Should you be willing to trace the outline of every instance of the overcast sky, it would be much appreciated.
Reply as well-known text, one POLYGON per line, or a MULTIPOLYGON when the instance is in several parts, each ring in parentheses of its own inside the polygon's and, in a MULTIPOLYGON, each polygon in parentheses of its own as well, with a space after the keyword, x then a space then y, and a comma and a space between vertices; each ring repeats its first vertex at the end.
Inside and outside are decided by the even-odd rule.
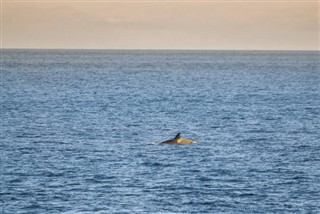
POLYGON ((258 50, 319 50, 319 1, 246 1, 232 2, 220 1, 216 2, 200 1, 180 1, 152 2, 148 1, 130 2, 115 2, 97 1, 93 2, 69 1, 24 1, 4 0, 2 4, 2 42, 3 48, 61 48, 102 49, 200 49, 237 50, 241 49, 258 50))

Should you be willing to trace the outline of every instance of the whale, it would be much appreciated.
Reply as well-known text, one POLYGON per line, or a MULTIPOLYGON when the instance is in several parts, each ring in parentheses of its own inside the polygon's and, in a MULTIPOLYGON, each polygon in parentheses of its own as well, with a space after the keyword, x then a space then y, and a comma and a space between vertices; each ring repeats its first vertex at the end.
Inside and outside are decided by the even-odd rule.
POLYGON ((182 138, 180 137, 180 133, 179 133, 173 138, 159 143, 162 144, 192 144, 196 143, 195 141, 188 139, 182 138))

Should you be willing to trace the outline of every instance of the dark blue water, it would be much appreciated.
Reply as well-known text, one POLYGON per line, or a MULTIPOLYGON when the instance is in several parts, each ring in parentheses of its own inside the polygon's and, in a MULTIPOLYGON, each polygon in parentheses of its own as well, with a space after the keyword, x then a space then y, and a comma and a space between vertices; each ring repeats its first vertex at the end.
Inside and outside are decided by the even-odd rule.
POLYGON ((2 57, 1 84, 1 213, 213 213, 320 213, 320 87, 319 52, 191 51, 133 51, 3 50, 2 57), (174 137, 179 131, 183 137, 199 141, 193 145, 156 145, 157 142, 174 137))

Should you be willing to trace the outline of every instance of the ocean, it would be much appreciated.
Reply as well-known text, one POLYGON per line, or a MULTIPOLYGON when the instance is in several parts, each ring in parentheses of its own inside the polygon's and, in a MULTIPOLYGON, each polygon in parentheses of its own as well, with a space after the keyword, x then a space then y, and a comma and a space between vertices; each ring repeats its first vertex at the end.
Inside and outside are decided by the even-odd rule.
POLYGON ((18 50, 2 49, 1 65, 1 213, 119 213, 313 213, 320 213, 320 51, 201 51, 129 50, 18 50), (194 140, 199 144, 183 145, 159 145, 159 142, 172 138, 180 132, 182 137, 194 140))

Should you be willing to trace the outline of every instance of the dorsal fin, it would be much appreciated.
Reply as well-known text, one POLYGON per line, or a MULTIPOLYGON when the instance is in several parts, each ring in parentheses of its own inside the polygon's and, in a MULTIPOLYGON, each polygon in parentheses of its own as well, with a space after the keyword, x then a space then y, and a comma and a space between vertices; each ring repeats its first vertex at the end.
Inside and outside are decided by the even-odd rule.
POLYGON ((175 137, 174 139, 179 139, 180 137, 180 133, 178 133, 175 137))

